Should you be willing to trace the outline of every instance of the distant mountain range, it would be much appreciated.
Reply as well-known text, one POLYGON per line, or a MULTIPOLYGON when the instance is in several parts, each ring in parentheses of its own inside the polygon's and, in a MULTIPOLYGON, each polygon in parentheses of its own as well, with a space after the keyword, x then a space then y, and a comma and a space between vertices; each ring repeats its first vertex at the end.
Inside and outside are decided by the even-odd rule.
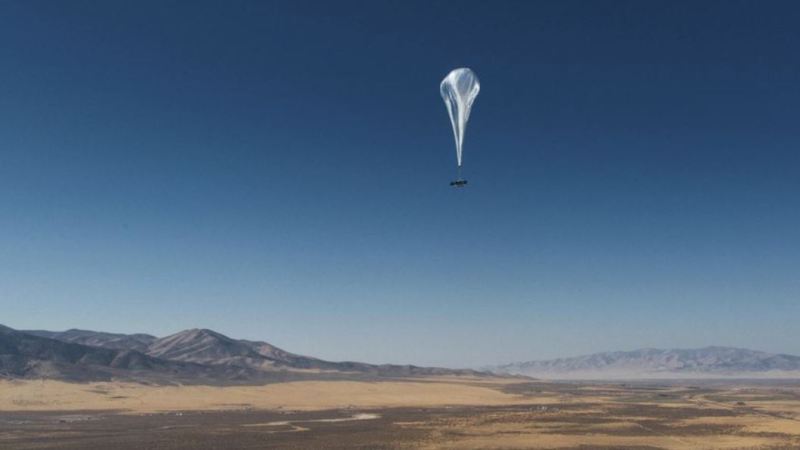
MULTIPOLYGON (((234 339, 208 329, 191 329, 161 338, 146 334, 119 334, 75 329, 59 332, 36 330, 15 330, 0 324, 0 378, 44 378, 78 381, 95 381, 117 379, 159 383, 193 383, 216 384, 245 383, 307 379, 368 379, 436 375, 486 375, 486 372, 400 365, 377 365, 355 362, 333 362, 291 353, 265 342, 234 339)), ((771 377, 800 378, 800 356, 777 354, 727 347, 707 347, 699 349, 645 349, 623 352, 608 352, 570 358, 512 363, 483 369, 501 375, 518 375, 549 379, 724 378, 758 378, 771 377)))
POLYGON ((538 361, 519 362, 486 368, 494 373, 520 375, 550 379, 626 379, 657 378, 753 378, 776 377, 800 378, 800 356, 776 354, 737 348, 711 346, 698 349, 642 349, 638 350, 600 353, 577 357, 538 361))
POLYGON ((476 371, 421 367, 406 365, 376 365, 354 362, 332 362, 291 353, 264 342, 237 340, 207 329, 190 329, 162 338, 144 334, 118 334, 74 329, 62 332, 35 330, 16 330, 0 325, 0 378, 45 378, 78 381, 92 381, 118 379, 164 383, 241 383, 305 379, 365 379, 381 377, 401 377, 431 375, 486 375, 476 371))

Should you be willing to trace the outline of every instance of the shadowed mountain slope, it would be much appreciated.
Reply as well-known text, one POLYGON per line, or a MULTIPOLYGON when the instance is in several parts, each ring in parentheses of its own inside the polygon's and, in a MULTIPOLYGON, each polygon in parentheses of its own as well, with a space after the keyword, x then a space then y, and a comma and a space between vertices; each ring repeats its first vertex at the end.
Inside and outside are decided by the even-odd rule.
POLYGON ((136 350, 141 352, 145 352, 150 344, 158 338, 145 334, 134 334, 130 335, 122 334, 88 331, 88 330, 71 329, 63 332, 56 332, 40 330, 20 330, 25 333, 47 338, 56 339, 60 341, 80 344, 97 347, 124 350, 136 350))
POLYGON ((237 366, 260 370, 311 370, 335 372, 349 372, 371 374, 381 376, 400 376, 446 374, 478 374, 475 371, 420 367, 408 365, 377 365, 355 362, 332 362, 310 357, 294 354, 264 342, 233 339, 208 329, 191 329, 158 339, 148 347, 147 354, 152 356, 175 361, 191 362, 203 364, 237 366))
POLYGON ((52 339, 14 330, 3 326, 0 330, 0 372, 7 377, 40 378, 55 378, 79 380, 106 380, 119 373, 129 371, 151 371, 173 373, 183 368, 178 365, 154 358, 134 350, 120 350, 89 346, 52 339))
POLYGON ((142 334, 128 335, 78 330, 69 330, 64 332, 34 331, 18 331, 0 325, 0 375, 13 378, 50 378, 80 381, 105 380, 116 378, 161 382, 205 382, 212 383, 273 381, 294 379, 331 378, 338 379, 380 377, 399 377, 423 375, 481 375, 476 371, 394 365, 375 365, 352 362, 331 362, 291 353, 264 342, 236 340, 208 329, 191 329, 162 338, 142 334), (86 345, 77 342, 93 343, 97 345, 86 345))

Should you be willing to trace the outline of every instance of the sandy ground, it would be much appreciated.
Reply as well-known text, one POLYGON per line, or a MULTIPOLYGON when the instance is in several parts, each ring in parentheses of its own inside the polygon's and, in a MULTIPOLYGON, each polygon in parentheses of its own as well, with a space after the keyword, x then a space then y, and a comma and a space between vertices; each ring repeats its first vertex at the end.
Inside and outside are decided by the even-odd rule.
MULTIPOLYGON (((444 379, 436 380, 403 382, 307 381, 280 383, 257 386, 149 386, 140 384, 111 382, 79 384, 51 381, 0 381, 0 411, 84 411, 115 410, 135 413, 169 411, 225 410, 254 408, 259 409, 319 410, 354 407, 364 408, 420 406, 467 405, 488 405, 511 404, 527 401, 525 397, 508 393, 486 386, 487 382, 475 383, 444 379)), ((507 381, 497 380, 498 387, 507 381)))
POLYGON ((385 449, 646 449, 683 450, 800 449, 800 389, 797 384, 749 387, 680 385, 588 385, 463 378, 432 378, 406 381, 303 381, 254 386, 152 386, 124 383, 73 384, 48 381, 0 382, 0 448, 26 449, 137 450, 148 447, 169 450, 206 450, 222 448, 385 449))

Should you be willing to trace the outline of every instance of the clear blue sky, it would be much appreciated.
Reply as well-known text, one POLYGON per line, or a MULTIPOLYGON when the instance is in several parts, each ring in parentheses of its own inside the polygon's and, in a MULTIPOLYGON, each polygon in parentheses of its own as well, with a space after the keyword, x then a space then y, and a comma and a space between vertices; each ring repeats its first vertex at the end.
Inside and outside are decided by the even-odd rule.
POLYGON ((211 328, 235 337, 266 340, 292 351, 333 359, 462 366, 645 347, 739 346, 800 355, 800 6, 797 2, 567 2, 327 2, 67 1, 3 0, 0 11, 0 323, 16 328, 82 328, 163 335, 194 327, 211 328), (451 68, 473 67, 483 83, 467 132, 464 155, 466 190, 450 189, 455 170, 454 142, 437 84, 451 68))

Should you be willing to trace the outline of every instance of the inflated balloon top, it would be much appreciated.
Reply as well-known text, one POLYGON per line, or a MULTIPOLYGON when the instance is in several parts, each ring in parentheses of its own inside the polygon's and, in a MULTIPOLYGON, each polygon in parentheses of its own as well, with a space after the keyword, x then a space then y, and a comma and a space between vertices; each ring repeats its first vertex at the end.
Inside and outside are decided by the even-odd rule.
POLYGON ((446 105, 451 121, 456 143, 457 161, 459 169, 462 164, 462 152, 465 129, 468 121, 472 105, 480 90, 480 86, 479 81, 475 73, 470 68, 459 68, 450 72, 442 81, 440 87, 440 93, 446 105))

